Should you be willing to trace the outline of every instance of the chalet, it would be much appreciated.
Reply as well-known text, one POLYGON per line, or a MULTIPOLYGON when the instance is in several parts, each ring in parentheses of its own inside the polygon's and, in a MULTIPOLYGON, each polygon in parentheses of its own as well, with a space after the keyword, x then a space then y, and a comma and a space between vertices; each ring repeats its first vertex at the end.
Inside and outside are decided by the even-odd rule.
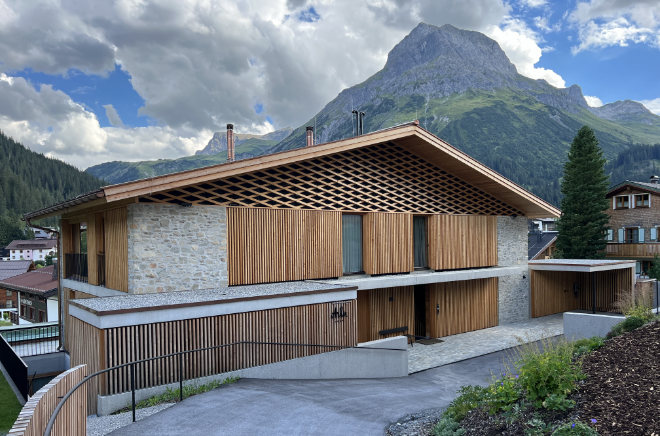
POLYGON ((636 271, 638 275, 646 275, 655 255, 660 255, 660 186, 658 182, 660 178, 653 176, 649 182, 625 181, 611 188, 607 194, 610 204, 608 211, 610 218, 607 238, 606 257, 614 259, 632 259, 637 262, 636 271))
MULTIPOLYGON (((17 261, 0 261, 0 281, 22 274, 34 269, 33 261, 25 260, 19 260, 17 261)), ((18 294, 12 290, 4 287, 0 284, 0 309, 14 309, 18 307, 18 294)))
MULTIPOLYGON (((530 318, 530 290, 528 270, 527 218, 558 217, 559 210, 420 127, 417 122, 316 146, 309 134, 306 147, 245 160, 233 161, 233 128, 228 124, 229 163, 110 186, 26 215, 26 221, 57 216, 61 225, 62 292, 65 336, 64 345, 71 355, 71 366, 87 362, 91 371, 171 352, 239 341, 256 341, 327 346, 348 346, 401 334, 440 337, 530 318)), ((201 358, 187 374, 189 378, 316 353, 305 347, 262 345, 245 350, 201 358)), ((141 387, 174 380, 175 364, 140 378, 141 387)), ((96 392, 108 394, 126 389, 126 373, 95 386, 96 392)))
POLYGON ((14 240, 6 247, 10 252, 10 260, 21 260, 44 261, 48 255, 53 256, 55 253, 57 243, 57 239, 53 239, 37 238, 39 239, 25 240, 14 240))
POLYGON ((0 289, 4 289, 13 292, 17 297, 17 305, 20 319, 32 323, 40 323, 58 320, 58 299, 57 301, 58 279, 55 270, 55 266, 50 266, 30 271, 1 280, 0 281, 0 289))

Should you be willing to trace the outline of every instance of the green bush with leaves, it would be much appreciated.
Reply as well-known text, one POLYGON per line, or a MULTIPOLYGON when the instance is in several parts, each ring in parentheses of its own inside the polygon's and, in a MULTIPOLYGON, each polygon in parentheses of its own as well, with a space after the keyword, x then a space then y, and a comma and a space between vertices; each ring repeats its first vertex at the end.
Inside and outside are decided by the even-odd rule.
POLYGON ((603 346, 605 339, 598 336, 593 337, 580 339, 572 343, 573 347, 573 352, 574 356, 578 357, 585 354, 595 350, 603 346))
POLYGON ((444 412, 444 416, 448 417, 455 421, 459 422, 462 421, 468 412, 480 406, 485 403, 487 394, 489 388, 475 385, 467 385, 460 388, 458 397, 453 400, 444 412))
POLYGON ((544 403, 549 396, 554 395, 565 398, 575 387, 576 382, 584 377, 579 362, 573 362, 573 345, 566 342, 553 343, 545 341, 542 352, 538 347, 532 345, 524 348, 519 354, 519 359, 515 366, 519 375, 518 381, 526 394, 526 398, 537 408, 545 407, 550 408, 560 403, 556 398, 547 403, 550 407, 545 406, 544 403))
POLYGON ((460 427, 460 423, 447 416, 445 416, 434 426, 433 431, 433 436, 460 436, 464 435, 466 431, 460 427))
POLYGON ((494 381, 488 388, 486 394, 486 401, 490 415, 498 413, 510 411, 513 406, 521 397, 520 387, 515 376, 504 375, 504 376, 494 381))
POLYGON ((632 331, 644 325, 648 322, 646 319, 635 316, 626 317, 622 322, 617 324, 608 332, 607 337, 609 339, 620 335, 626 332, 632 331))
POLYGON ((593 428, 588 425, 581 422, 575 422, 573 423, 567 423, 561 426, 555 430, 552 434, 552 436, 597 436, 598 432, 593 428))

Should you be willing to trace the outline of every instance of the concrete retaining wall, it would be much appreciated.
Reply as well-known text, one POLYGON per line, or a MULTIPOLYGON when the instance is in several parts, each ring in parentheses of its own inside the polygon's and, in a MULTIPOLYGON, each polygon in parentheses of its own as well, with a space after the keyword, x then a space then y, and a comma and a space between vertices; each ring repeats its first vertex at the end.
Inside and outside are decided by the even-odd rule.
MULTIPOLYGON (((230 377, 235 377, 265 379, 333 379, 356 378, 381 378, 400 377, 408 375, 408 358, 407 337, 401 336, 358 344, 359 349, 351 348, 269 364, 201 378, 185 381, 184 385, 199 385, 218 380, 222 381, 230 377)), ((107 415, 131 405, 131 392, 107 396, 98 396, 97 405, 97 415, 102 416, 107 415)), ((143 389, 136 391, 136 402, 164 393, 168 388, 176 389, 180 386, 177 382, 172 384, 143 389)))
POLYGON ((594 314, 582 312, 565 312, 563 315, 564 335, 567 340, 574 340, 596 336, 605 337, 613 326, 624 320, 625 316, 616 314, 594 314))

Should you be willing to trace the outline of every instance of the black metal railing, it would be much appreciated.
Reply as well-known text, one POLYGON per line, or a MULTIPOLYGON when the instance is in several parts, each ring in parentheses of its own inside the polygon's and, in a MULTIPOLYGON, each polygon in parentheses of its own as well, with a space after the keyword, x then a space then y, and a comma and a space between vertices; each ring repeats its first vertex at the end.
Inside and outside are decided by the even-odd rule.
POLYGON ((88 274, 87 253, 70 253, 65 255, 65 272, 64 277, 68 279, 84 282, 88 282, 88 274))
MULTIPOLYGON (((355 349, 360 350, 378 350, 404 352, 408 350, 397 348, 364 347, 333 345, 268 342, 250 341, 239 341, 233 343, 182 351, 126 363, 101 370, 87 376, 67 392, 60 400, 53 412, 47 424, 44 435, 49 436, 57 416, 67 400, 76 390, 94 377, 114 371, 122 371, 128 369, 129 373, 129 383, 131 394, 132 421, 136 422, 136 386, 140 383, 137 377, 154 368, 158 368, 158 365, 147 365, 147 363, 157 360, 175 358, 179 388, 179 401, 183 401, 183 382, 186 380, 184 376, 184 363, 192 364, 191 359, 194 353, 200 353, 223 349, 250 346, 267 346, 309 348, 318 352, 325 350, 355 349)), ((240 356, 240 352, 231 354, 240 356)), ((308 354, 317 354, 313 352, 308 354)))
POLYGON ((98 285, 100 286, 104 286, 105 284, 105 254, 103 253, 98 253, 97 256, 97 273, 98 285))
POLYGON ((4 337, 0 334, 0 361, 25 401, 27 399, 29 391, 28 368, 24 361, 15 352, 4 337))
POLYGON ((58 322, 51 322, 47 323, 43 323, 9 327, 0 327, 0 336, 2 336, 18 355, 23 357, 37 355, 52 353, 57 351, 59 340, 59 326, 58 322))

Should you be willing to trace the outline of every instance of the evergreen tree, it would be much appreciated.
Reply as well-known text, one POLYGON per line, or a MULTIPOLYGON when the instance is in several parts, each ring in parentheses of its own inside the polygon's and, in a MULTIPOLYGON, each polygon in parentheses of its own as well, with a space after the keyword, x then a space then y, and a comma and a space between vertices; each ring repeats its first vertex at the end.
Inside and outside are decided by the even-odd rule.
POLYGON ((605 211, 609 203, 606 196, 609 181, 604 171, 605 160, 592 129, 584 125, 574 138, 569 151, 568 160, 565 165, 561 188, 563 196, 561 203, 562 215, 557 223, 559 232, 556 245, 559 252, 559 257, 580 259, 599 258, 604 256, 606 228, 609 218, 605 211))

